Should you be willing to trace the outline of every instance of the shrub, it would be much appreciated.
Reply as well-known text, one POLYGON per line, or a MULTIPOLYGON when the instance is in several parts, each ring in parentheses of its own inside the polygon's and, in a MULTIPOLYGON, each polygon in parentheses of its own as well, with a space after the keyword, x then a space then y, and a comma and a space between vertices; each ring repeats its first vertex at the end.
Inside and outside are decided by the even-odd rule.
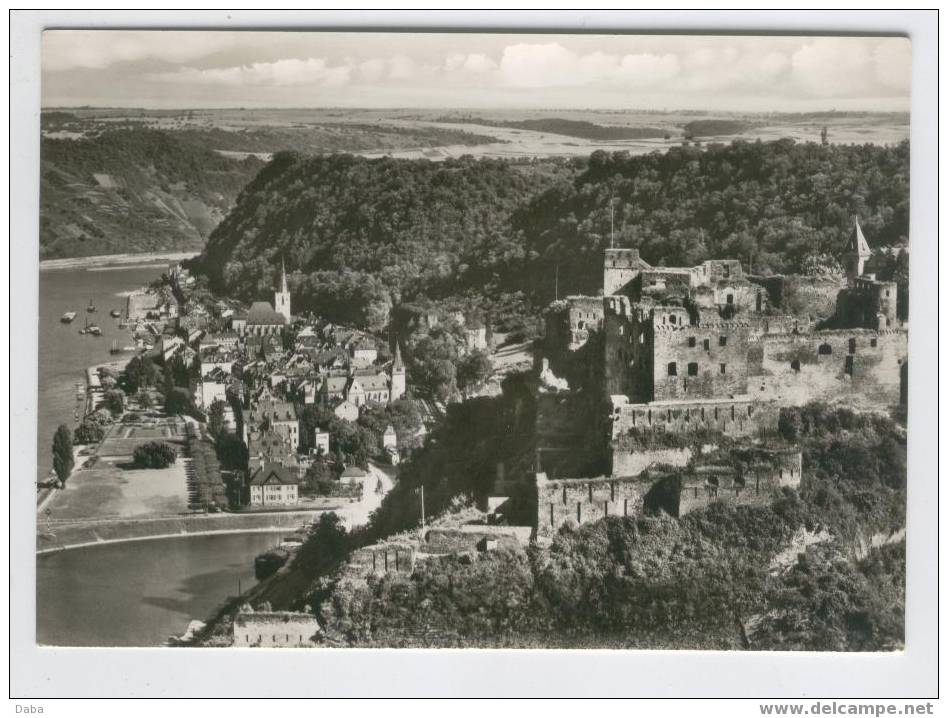
POLYGON ((134 462, 137 467, 149 469, 153 468, 158 469, 165 468, 173 463, 176 458, 176 449, 165 442, 154 441, 142 445, 136 448, 134 452, 134 462))

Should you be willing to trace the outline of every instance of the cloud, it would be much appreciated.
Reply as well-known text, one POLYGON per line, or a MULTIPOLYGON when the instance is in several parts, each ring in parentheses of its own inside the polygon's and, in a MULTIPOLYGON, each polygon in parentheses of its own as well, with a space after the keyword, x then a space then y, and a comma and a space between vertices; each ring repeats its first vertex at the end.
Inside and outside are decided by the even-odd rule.
MULTIPOLYGON (((237 41, 231 33, 168 31, 129 31, 52 30, 43 32, 42 47, 43 70, 54 71, 79 68, 84 69, 103 69, 117 63, 154 59, 172 63, 188 62, 237 45, 237 41)), ((245 33, 253 45, 252 33, 245 33)))
POLYGON ((659 85, 668 81, 680 72, 679 59, 674 54, 634 53, 624 55, 610 54, 597 51, 583 55, 570 51, 558 43, 532 44, 520 44, 506 46, 500 64, 501 80, 508 86, 530 88, 610 84, 617 84, 630 87, 643 87, 659 85))
POLYGON ((189 67, 173 72, 151 74, 149 78, 163 82, 181 82, 202 85, 247 86, 267 86, 284 87, 308 85, 339 86, 349 83, 353 68, 349 65, 329 66, 324 58, 309 58, 304 60, 298 59, 286 59, 268 63, 260 63, 222 68, 200 69, 189 67))

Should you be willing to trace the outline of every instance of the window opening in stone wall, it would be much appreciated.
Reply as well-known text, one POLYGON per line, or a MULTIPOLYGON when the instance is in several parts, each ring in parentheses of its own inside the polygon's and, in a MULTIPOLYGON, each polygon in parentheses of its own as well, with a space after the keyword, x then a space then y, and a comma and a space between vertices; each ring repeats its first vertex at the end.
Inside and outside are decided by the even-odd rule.
POLYGON ((818 351, 818 355, 830 355, 833 353, 832 348, 829 344, 825 343, 819 346, 818 351))
POLYGON ((876 338, 872 338, 870 341, 870 346, 874 348, 877 347, 878 343, 878 341, 876 338))
POLYGON ((726 303, 729 305, 733 305, 734 301, 734 297, 733 294, 727 294, 726 297, 726 303))
POLYGON ((727 345, 727 336, 720 336, 719 339, 719 346, 724 347, 727 345))
POLYGON ((694 337, 689 337, 688 342, 688 346, 692 348, 696 346, 696 338, 694 337))
POLYGON ((793 359, 790 363, 791 370, 795 372, 800 372, 801 366, 799 359, 793 359))
POLYGON ((849 354, 855 354, 856 352, 856 339, 854 338, 850 338, 848 344, 849 354))
POLYGON ((726 374, 726 363, 722 363, 719 365, 720 373, 722 375, 726 374))
POLYGON ((667 372, 668 376, 677 376, 677 362, 670 362, 667 366, 667 372))
POLYGON ((698 364, 694 362, 688 363, 688 376, 698 376, 698 364))

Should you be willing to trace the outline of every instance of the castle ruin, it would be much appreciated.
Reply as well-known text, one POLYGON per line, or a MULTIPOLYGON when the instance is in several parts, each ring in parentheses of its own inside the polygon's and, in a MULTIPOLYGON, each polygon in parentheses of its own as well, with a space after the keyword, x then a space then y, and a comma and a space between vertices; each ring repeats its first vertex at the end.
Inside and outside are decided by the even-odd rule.
POLYGON ((602 474, 588 479, 565 473, 563 464, 539 459, 557 448, 540 444, 536 468, 538 535, 548 535, 569 520, 579 525, 607 515, 634 515, 648 506, 647 497, 661 481, 673 486, 662 508, 677 517, 715 500, 743 503, 767 502, 781 487, 798 487, 802 478, 799 449, 772 446, 781 408, 820 400, 864 410, 888 409, 904 400, 907 377, 907 322, 900 320, 896 283, 880 281, 863 271, 871 252, 857 220, 845 258, 847 279, 747 275, 738 260, 711 260, 686 268, 650 267, 634 249, 605 249, 602 297, 572 296, 554 303, 546 313, 546 336, 537 343, 536 366, 542 367, 549 391, 539 397, 537 436, 541 442, 564 392, 581 396, 595 416, 585 426, 599 441, 581 436, 575 444, 603 455, 585 457, 586 465, 602 467, 602 474), (756 452, 756 473, 748 476, 745 463, 711 465, 706 455, 722 443, 756 452), (652 475, 658 467, 675 472, 674 478, 652 475))

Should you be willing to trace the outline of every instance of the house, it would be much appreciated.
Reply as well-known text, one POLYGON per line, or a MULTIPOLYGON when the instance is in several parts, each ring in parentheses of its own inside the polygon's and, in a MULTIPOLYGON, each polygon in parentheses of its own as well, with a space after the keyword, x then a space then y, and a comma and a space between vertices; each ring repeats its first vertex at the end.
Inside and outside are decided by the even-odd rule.
POLYGON ((247 432, 248 464, 252 472, 264 464, 277 464, 287 467, 293 467, 295 463, 295 453, 291 450, 288 442, 284 436, 271 429, 258 430, 253 428, 247 432))
POLYGON ((288 469, 280 464, 262 464, 250 476, 250 503, 255 506, 278 505, 293 505, 298 503, 299 497, 299 482, 292 477, 288 469))
POLYGON ((355 366, 367 367, 374 364, 378 356, 378 352, 374 342, 369 337, 362 337, 350 344, 352 360, 355 366))
POLYGON ((382 445, 385 450, 390 448, 397 449, 397 435, 393 425, 388 425, 382 436, 382 445))
POLYGON ((350 466, 343 471, 339 479, 341 484, 364 484, 369 475, 368 472, 357 466, 350 466))
POLYGON ((327 408, 335 403, 346 399, 349 380, 348 375, 342 374, 336 374, 325 377, 320 387, 318 395, 320 405, 327 408))
POLYGON ((321 453, 325 456, 329 456, 329 442, 330 436, 328 431, 325 431, 317 427, 314 431, 313 444, 313 449, 316 454, 321 453))
POLYGON ((208 408, 215 401, 227 402, 226 393, 228 382, 228 375, 219 368, 206 373, 199 384, 197 395, 201 407, 208 408))
POLYGON ((243 419, 245 435, 245 441, 249 438, 247 434, 252 429, 262 430, 265 424, 286 439, 291 450, 295 452, 299 445, 299 423, 294 404, 290 402, 273 400, 264 400, 252 405, 243 411, 243 419))

